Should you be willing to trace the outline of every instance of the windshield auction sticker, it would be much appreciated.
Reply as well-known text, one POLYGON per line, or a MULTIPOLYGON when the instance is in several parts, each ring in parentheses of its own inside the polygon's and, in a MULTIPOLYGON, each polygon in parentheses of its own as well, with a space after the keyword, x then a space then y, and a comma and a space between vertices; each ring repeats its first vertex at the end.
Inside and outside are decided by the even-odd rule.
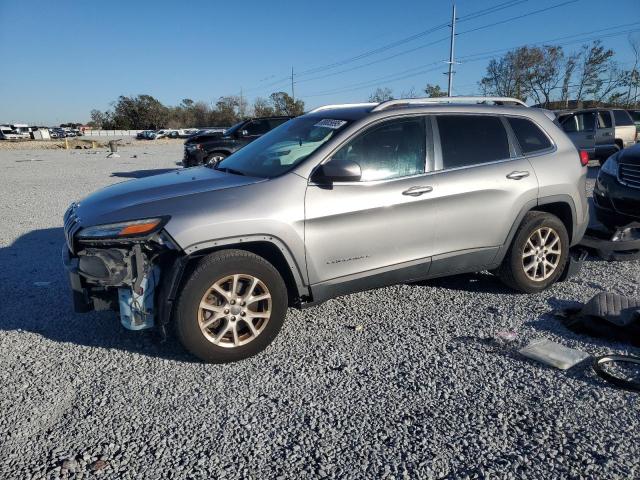
POLYGON ((314 125, 316 127, 323 127, 336 130, 337 129, 338 129, 347 123, 347 122, 343 120, 328 119, 324 119, 314 125))

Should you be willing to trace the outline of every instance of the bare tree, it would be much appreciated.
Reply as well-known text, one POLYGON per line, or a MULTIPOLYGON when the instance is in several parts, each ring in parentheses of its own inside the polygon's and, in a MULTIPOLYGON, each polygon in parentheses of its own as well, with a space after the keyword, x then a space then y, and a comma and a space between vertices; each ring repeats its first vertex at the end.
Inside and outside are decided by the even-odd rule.
POLYGON ((591 46, 583 45, 581 54, 582 60, 580 67, 576 93, 575 97, 577 101, 582 100, 589 96, 595 98, 602 86, 601 77, 609 68, 609 62, 614 54, 613 50, 604 48, 601 41, 597 40, 591 46))
POLYGON ((527 50, 523 47, 509 52, 499 59, 493 59, 489 62, 485 76, 480 80, 479 85, 482 92, 486 95, 493 95, 511 97, 527 100, 530 94, 530 88, 526 80, 526 70, 525 59, 527 50))
POLYGON ((389 87, 379 87, 370 95, 369 100, 371 102, 380 103, 386 101, 394 99, 392 91, 389 87))

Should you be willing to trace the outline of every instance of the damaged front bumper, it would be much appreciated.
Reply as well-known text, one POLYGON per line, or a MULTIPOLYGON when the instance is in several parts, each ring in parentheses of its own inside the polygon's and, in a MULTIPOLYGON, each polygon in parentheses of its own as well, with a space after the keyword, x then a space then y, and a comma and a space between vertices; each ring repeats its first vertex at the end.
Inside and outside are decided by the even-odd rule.
POLYGON ((151 328, 155 326, 159 308, 159 294, 162 271, 174 262, 177 254, 171 242, 160 241, 156 238, 148 243, 138 241, 128 244, 124 243, 94 242, 79 245, 75 254, 66 243, 62 250, 62 260, 68 274, 75 311, 81 313, 97 310, 110 310, 119 311, 121 324, 128 329, 138 330, 151 328))

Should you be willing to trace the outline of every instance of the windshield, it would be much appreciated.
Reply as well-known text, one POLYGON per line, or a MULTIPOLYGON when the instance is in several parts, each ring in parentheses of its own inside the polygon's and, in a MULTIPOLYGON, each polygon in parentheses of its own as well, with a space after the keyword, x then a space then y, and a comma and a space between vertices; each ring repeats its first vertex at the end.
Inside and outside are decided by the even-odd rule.
POLYGON ((315 117, 300 117, 290 120, 256 140, 224 160, 217 165, 216 169, 237 174, 265 178, 269 178, 279 176, 300 163, 346 126, 349 122, 343 120, 323 119, 315 117))

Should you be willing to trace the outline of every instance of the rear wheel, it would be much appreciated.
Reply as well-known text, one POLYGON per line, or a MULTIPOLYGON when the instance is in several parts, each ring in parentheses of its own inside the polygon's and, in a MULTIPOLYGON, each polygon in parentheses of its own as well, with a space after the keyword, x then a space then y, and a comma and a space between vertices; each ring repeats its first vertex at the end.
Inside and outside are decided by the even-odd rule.
POLYGON ((568 234, 565 226, 559 218, 549 213, 533 211, 526 214, 516 233, 509 249, 498 272, 501 279, 506 285, 516 290, 527 293, 537 293, 547 288, 558 280, 563 273, 568 254, 569 244, 568 234))
POLYGON ((179 297, 175 318, 178 337, 187 350, 206 362, 223 363, 240 360, 256 354, 268 346, 281 329, 287 310, 287 293, 285 284, 278 272, 269 262, 254 254, 240 250, 228 250, 214 253, 205 258, 188 279, 179 297))

